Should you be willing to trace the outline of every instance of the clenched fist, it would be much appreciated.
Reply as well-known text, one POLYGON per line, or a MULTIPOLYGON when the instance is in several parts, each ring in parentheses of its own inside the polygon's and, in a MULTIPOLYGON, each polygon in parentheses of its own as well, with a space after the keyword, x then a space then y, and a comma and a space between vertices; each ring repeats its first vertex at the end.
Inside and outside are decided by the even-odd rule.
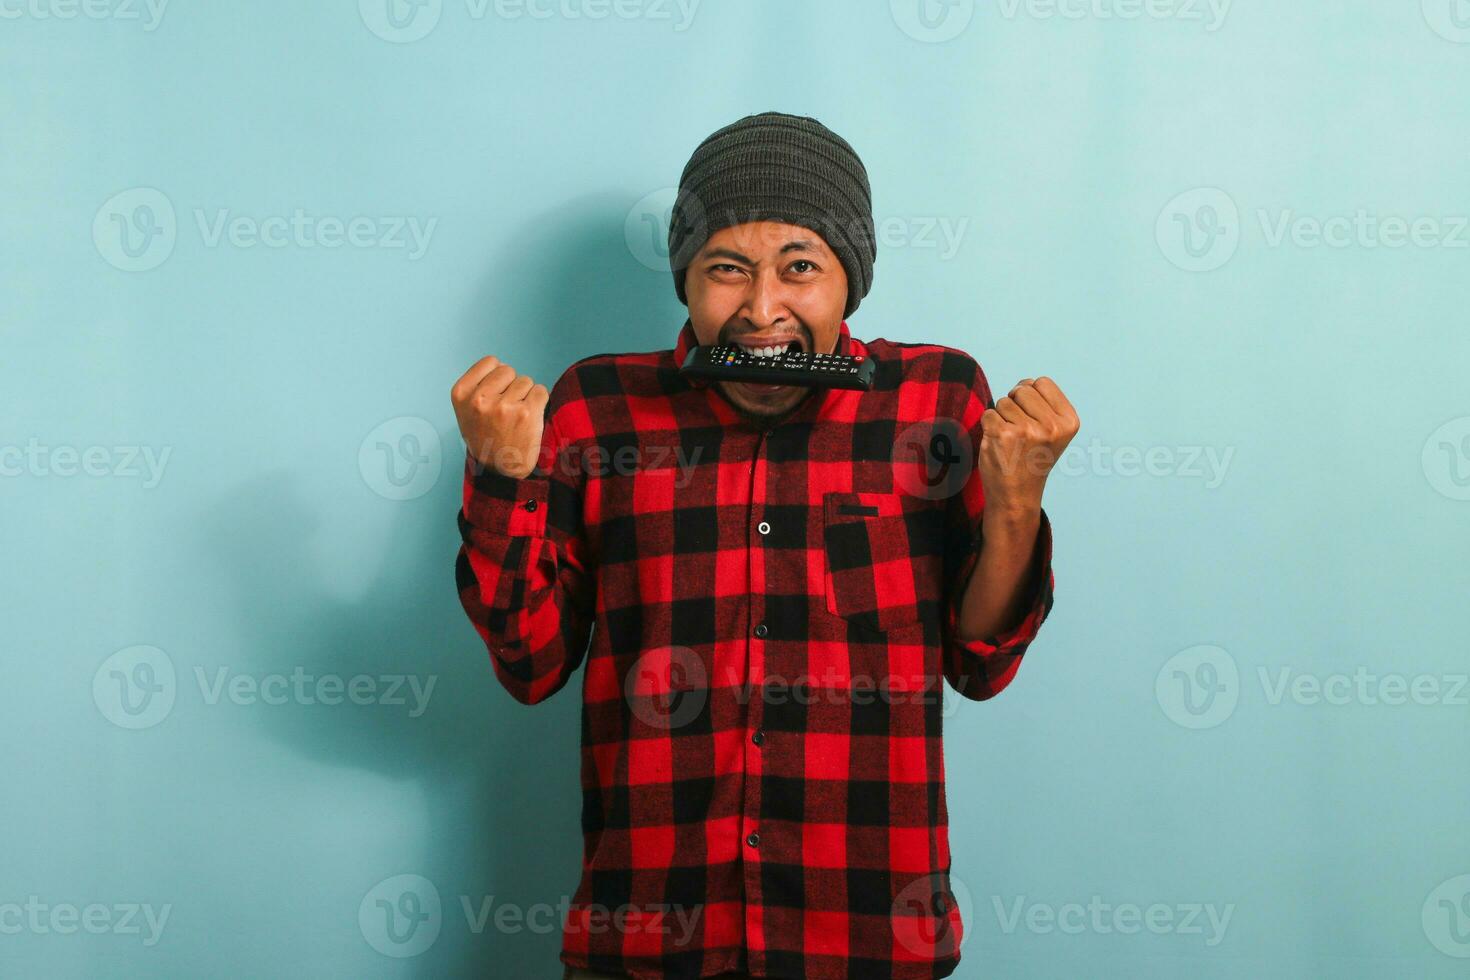
POLYGON ((549 399, 549 390, 491 355, 474 364, 452 387, 451 396, 460 431, 470 452, 477 461, 509 477, 522 478, 530 474, 538 461, 543 436, 544 409, 549 399))
POLYGON ((1045 376, 1035 379, 1024 379, 982 415, 982 432, 977 463, 985 493, 985 506, 988 511, 995 507, 1001 513, 1025 513, 1040 508, 1045 479, 1081 425, 1075 410, 1055 382, 1045 376))

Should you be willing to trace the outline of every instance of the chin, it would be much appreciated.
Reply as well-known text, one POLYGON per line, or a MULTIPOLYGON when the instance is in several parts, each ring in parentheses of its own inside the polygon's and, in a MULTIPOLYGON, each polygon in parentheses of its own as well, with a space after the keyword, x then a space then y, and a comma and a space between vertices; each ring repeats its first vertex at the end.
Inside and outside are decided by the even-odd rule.
POLYGON ((810 393, 810 388, 797 388, 795 393, 789 396, 783 396, 780 400, 767 403, 749 400, 731 391, 726 391, 726 398, 737 411, 748 420, 760 423, 767 423, 777 421, 790 413, 802 403, 806 395, 810 393))

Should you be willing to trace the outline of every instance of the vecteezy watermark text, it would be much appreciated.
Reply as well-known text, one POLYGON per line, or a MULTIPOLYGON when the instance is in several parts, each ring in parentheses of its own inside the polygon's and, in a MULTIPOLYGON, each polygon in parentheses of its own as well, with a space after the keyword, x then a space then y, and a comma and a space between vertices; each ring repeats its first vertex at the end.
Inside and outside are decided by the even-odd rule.
POLYGON ((151 948, 159 942, 173 907, 171 902, 155 908, 151 903, 91 903, 81 906, 68 902, 48 903, 33 893, 24 903, 10 902, 0 903, 0 934, 70 935, 82 932, 94 935, 108 934, 142 936, 142 946, 151 948))
MULTIPOLYGON (((333 215, 317 213, 301 206, 282 213, 246 214, 229 207, 195 207, 190 211, 200 244, 205 248, 328 250, 338 249, 400 251, 412 262, 426 254, 439 219, 414 215, 372 214, 333 215)), ((117 193, 100 206, 93 220, 92 237, 99 254, 110 264, 123 271, 140 272, 154 269, 167 260, 174 250, 182 227, 171 199, 155 187, 135 187, 117 193)))
POLYGON ((159 485, 172 452, 172 446, 159 447, 126 445, 102 446, 46 445, 33 436, 25 445, 0 445, 0 478, 32 477, 37 478, 68 478, 80 475, 97 478, 142 479, 143 489, 153 489, 159 485))
MULTIPOLYGON (((1391 709, 1406 706, 1470 707, 1470 674, 1451 673, 1381 671, 1360 663, 1352 669, 1322 673, 1302 670, 1290 665, 1258 665, 1255 674, 1263 702, 1268 706, 1296 705, 1310 708, 1356 706, 1391 709)), ((1219 646, 1200 644, 1174 654, 1158 671, 1155 681, 1156 698, 1165 716, 1182 727, 1199 730, 1216 727, 1233 715, 1246 685, 1234 656, 1219 646)))
MULTIPOLYGON (((959 252, 971 222, 970 216, 889 214, 874 220, 871 234, 885 249, 912 249, 933 252, 941 262, 951 259, 959 252)), ((647 193, 633 204, 625 216, 624 235, 626 248, 641 265, 656 272, 668 273, 670 262, 668 243, 675 202, 679 199, 679 189, 669 186, 647 193)), ((682 220, 696 230, 708 222, 702 205, 686 189, 682 202, 682 220)), ((834 221, 825 220, 825 234, 842 236, 848 241, 853 236, 869 237, 866 221, 849 222, 845 227, 834 221)), ((753 229, 746 240, 759 240, 762 232, 753 229)), ((772 235, 781 236, 782 232, 773 228, 772 235)), ((772 244, 785 245, 784 237, 772 244)), ((731 223, 742 223, 732 214, 731 223)))
POLYGON ((366 705, 407 706, 410 719, 424 714, 438 677, 431 674, 426 678, 410 674, 356 675, 346 678, 338 674, 308 674, 302 666, 296 666, 289 675, 280 673, 257 675, 232 672, 229 667, 217 667, 210 679, 203 667, 195 666, 194 672, 204 703, 215 706, 223 699, 237 705, 265 704, 270 705, 337 705, 345 703, 366 705))
POLYGON ((1203 936, 1205 946, 1213 947, 1222 942, 1236 906, 1233 902, 1220 906, 1215 903, 1153 903, 1146 906, 1128 902, 1108 903, 1095 893, 1086 904, 1070 902, 1057 905, 1027 900, 1027 896, 1017 896, 1012 900, 1003 900, 1001 896, 992 896, 992 905, 1002 932, 1012 934, 1024 924, 1026 931, 1036 934, 1136 934, 1146 930, 1157 935, 1203 936))
MULTIPOLYGON (((1420 250, 1442 249, 1456 251, 1470 248, 1470 214, 1393 214, 1360 207, 1334 214, 1304 214, 1293 208, 1257 208, 1253 214, 1260 231, 1258 241, 1268 249, 1398 250, 1408 248, 1420 250)), ((1193 272, 1208 272, 1222 267, 1234 257, 1246 237, 1248 227, 1233 196, 1218 188, 1201 186, 1178 195, 1167 204, 1157 217, 1155 231, 1157 243, 1164 256, 1178 268, 1193 272)))
MULTIPOLYGON (((1003 20, 1066 21, 1143 21, 1203 24, 1207 32, 1214 33, 1223 26, 1234 0, 997 0, 996 6, 1003 20)), ((889 0, 891 17, 901 31, 916 40, 927 43, 941 43, 956 38, 968 28, 976 12, 977 0, 889 0)))
MULTIPOLYGON (((673 485, 677 490, 688 485, 703 453, 703 447, 697 445, 691 453, 682 447, 652 444, 642 446, 629 444, 611 450, 601 445, 573 443, 560 447, 553 460, 544 446, 537 463, 546 471, 574 478, 673 474, 673 485)), ((524 454, 512 447, 497 447, 473 453, 478 469, 488 466, 502 473, 517 473, 524 464, 524 454)))
MULTIPOLYGON (((721 697, 731 697, 742 707, 756 697, 768 708, 789 703, 796 705, 866 706, 871 705, 940 704, 943 717, 951 717, 961 704, 961 697, 944 697, 946 680, 939 675, 878 674, 841 670, 829 664, 819 673, 805 672, 791 677, 769 671, 759 682, 747 680, 723 689, 721 697)), ((675 645, 654 647, 641 653, 624 678, 623 693, 632 715, 649 728, 667 731, 679 729, 700 717, 713 692, 709 682, 711 672, 700 655, 689 647, 675 645)), ((977 682, 967 674, 947 680, 956 694, 968 697, 967 690, 977 682)))
POLYGON ((1019 16, 1040 20, 1108 20, 1131 21, 1143 20, 1203 23, 1206 31, 1212 33, 1219 30, 1227 19, 1233 0, 996 0, 1005 20, 1015 20, 1019 16))
MULTIPOLYGON (((343 675, 330 672, 312 673, 299 664, 288 672, 244 673, 223 665, 210 670, 195 664, 193 671, 202 703, 211 707, 225 703, 245 707, 259 705, 336 706, 346 704, 408 709, 409 718, 418 718, 426 711, 438 677, 396 673, 343 675)), ((100 714, 119 727, 136 730, 154 727, 170 715, 181 688, 172 658, 158 646, 136 645, 115 652, 102 663, 93 675, 93 697, 100 714)))
MULTIPOLYGON (((501 21, 600 21, 612 18, 627 21, 639 20, 657 23, 672 23, 674 32, 684 32, 691 26, 700 0, 462 0, 464 16, 473 23, 492 18, 501 21)), ((416 42, 429 35, 439 23, 446 7, 458 6, 443 0, 358 0, 359 13, 364 26, 375 35, 388 42, 400 44, 416 42)))
POLYGON ((303 248, 407 249, 407 259, 415 261, 424 255, 438 222, 437 216, 423 221, 412 215, 374 216, 360 215, 347 218, 314 215, 302 208, 295 208, 290 215, 269 215, 264 217, 236 214, 226 207, 211 210, 195 209, 193 213, 201 239, 207 248, 216 248, 223 240, 233 247, 245 249, 261 246, 274 249, 292 247, 303 248))
POLYGON ((1194 445, 1168 446, 1107 446, 1094 436, 1085 447, 1069 446, 1057 460, 1055 470, 1067 476, 1089 475, 1128 478, 1144 475, 1155 477, 1174 477, 1203 480, 1205 489, 1215 489, 1221 485, 1235 453, 1234 446, 1221 447, 1194 445))
POLYGON ((38 21, 56 20, 69 21, 79 18, 93 20, 140 21, 144 32, 153 32, 161 23, 169 0, 0 0, 0 20, 19 20, 26 19, 38 21))
POLYGON ((1043 475, 1053 470, 1065 476, 1134 477, 1172 477, 1201 480, 1206 489, 1216 489, 1222 484, 1236 451, 1234 446, 1178 445, 1131 445, 1111 446, 1094 437, 1084 446, 1070 445, 1052 465, 1051 451, 1043 447, 1032 447, 1027 451, 1019 451, 1000 461, 1003 468, 1029 468, 1033 474, 1043 475))
MULTIPOLYGON (((495 895, 458 895, 458 902, 467 932, 478 936, 493 926, 496 933, 514 934, 526 931, 543 935, 559 932, 599 934, 611 931, 624 935, 643 934, 666 936, 674 946, 683 946, 690 940, 703 912, 703 904, 664 903, 607 905, 595 902, 573 906, 571 896, 563 895, 558 903, 538 902, 525 905, 497 900, 495 895)), ((404 958, 420 955, 433 945, 445 926, 446 915, 439 889, 430 879, 418 874, 398 874, 380 881, 364 895, 358 910, 359 929, 369 945, 385 956, 404 958)))

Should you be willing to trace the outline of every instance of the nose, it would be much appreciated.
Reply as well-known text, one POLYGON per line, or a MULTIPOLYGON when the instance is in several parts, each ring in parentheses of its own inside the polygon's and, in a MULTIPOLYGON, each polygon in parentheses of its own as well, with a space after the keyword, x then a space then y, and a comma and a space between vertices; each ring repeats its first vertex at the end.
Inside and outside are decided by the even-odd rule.
POLYGON ((752 325, 761 330, 790 323, 791 317, 788 307, 787 287, 773 268, 761 268, 752 278, 741 313, 752 325))

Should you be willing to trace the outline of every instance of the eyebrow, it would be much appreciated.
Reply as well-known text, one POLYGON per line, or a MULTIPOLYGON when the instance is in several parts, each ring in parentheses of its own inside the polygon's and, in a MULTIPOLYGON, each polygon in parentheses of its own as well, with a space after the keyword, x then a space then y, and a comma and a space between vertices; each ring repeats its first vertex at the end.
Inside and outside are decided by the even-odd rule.
MULTIPOLYGON (((732 249, 724 248, 717 248, 707 252, 702 256, 702 260, 717 258, 729 258, 750 265, 756 264, 753 260, 741 253, 732 249)), ((816 252, 817 248, 812 241, 805 239, 795 239, 785 244, 780 250, 779 254, 783 255, 789 252, 798 251, 807 251, 816 252)))

